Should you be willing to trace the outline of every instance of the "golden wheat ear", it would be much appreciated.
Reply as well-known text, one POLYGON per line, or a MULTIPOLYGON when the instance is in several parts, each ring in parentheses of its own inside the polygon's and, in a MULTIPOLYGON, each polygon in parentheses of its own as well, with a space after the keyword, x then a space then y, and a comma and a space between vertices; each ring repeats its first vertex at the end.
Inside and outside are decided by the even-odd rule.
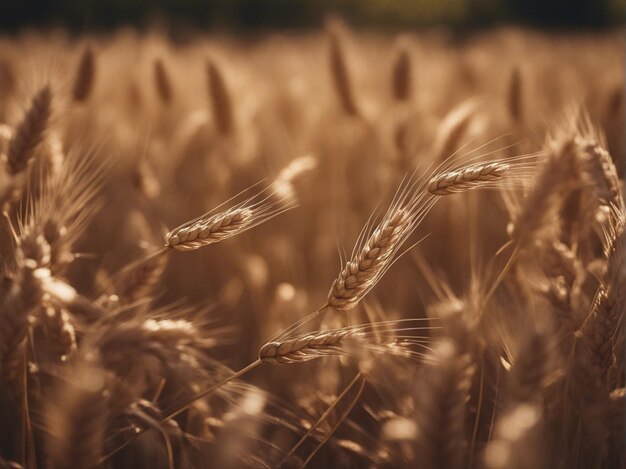
POLYGON ((510 77, 509 84, 507 105, 509 114, 513 122, 517 124, 521 124, 524 118, 523 93, 523 84, 521 71, 519 67, 515 67, 512 71, 510 77))
POLYGON ((33 97, 29 108, 22 120, 18 125, 13 136, 10 141, 6 157, 7 170, 11 175, 15 175, 23 171, 28 165, 35 153, 35 149, 43 140, 45 131, 47 130, 52 111, 52 92, 50 86, 43 86, 33 97))
POLYGON ((225 80, 222 72, 217 64, 213 61, 209 60, 206 67, 207 73, 207 86, 215 125, 221 135, 228 135, 233 133, 236 129, 235 115, 231 97, 225 80))
POLYGON ((337 310, 349 310, 355 307, 366 294, 377 284, 394 262, 401 247, 421 222, 436 202, 436 198, 424 190, 425 182, 411 177, 405 180, 400 186, 394 200, 378 226, 367 236, 369 224, 365 226, 354 248, 351 258, 344 266, 330 289, 325 307, 329 307, 337 310))
POLYGON ((349 73, 346 55, 344 49, 345 48, 343 39, 337 25, 331 24, 327 29, 329 45, 328 47, 330 72, 336 95, 343 111, 350 116, 359 117, 361 113, 355 98, 354 87, 349 73))
POLYGON ((190 251, 231 238, 273 218, 282 213, 295 207, 293 199, 280 197, 276 199, 273 192, 264 190, 236 205, 221 212, 215 213, 209 212, 195 219, 181 225, 167 233, 164 238, 165 249, 173 249, 181 251, 190 251))
POLYGON ((400 102, 409 101, 413 93, 412 84, 413 77, 411 57, 407 46, 403 44, 398 49, 392 69, 392 94, 395 99, 400 102))
POLYGON ((162 59, 158 58, 153 63, 154 82, 157 93, 162 103, 168 105, 172 102, 173 96, 173 90, 170 77, 165 64, 162 59))
POLYGON ((77 68, 76 75, 72 92, 73 100, 76 102, 84 102, 88 100, 93 90, 96 72, 96 63, 95 54, 90 46, 86 47, 81 56, 77 68))
POLYGON ((465 192, 474 188, 483 187, 488 183, 501 179, 509 169, 509 165, 500 163, 489 163, 467 167, 456 171, 448 172, 435 177, 431 178, 428 184, 428 191, 434 195, 447 195, 459 192, 465 192))

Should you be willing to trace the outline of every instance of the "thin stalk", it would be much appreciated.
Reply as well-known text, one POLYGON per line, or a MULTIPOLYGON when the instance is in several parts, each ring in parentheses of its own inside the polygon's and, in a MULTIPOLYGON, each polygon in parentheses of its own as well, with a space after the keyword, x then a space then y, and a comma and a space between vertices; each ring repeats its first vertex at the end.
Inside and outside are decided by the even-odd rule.
POLYGON ((282 467, 296 451, 306 440, 312 433, 330 414, 338 404, 362 376, 363 375, 359 372, 334 401, 328 408, 308 430, 284 457, 278 465, 278 467, 282 467))

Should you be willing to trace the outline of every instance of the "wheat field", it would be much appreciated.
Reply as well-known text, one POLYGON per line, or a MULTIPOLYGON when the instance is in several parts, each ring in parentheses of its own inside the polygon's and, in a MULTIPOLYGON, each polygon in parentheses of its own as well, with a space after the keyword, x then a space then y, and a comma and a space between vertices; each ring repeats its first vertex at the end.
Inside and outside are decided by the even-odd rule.
POLYGON ((545 33, 509 28, 465 35, 436 30, 394 36, 357 31, 336 20, 317 32, 258 37, 195 36, 174 42, 157 29, 142 34, 129 30, 77 38, 57 29, 0 38, 0 197, 2 204, 0 314, 0 468, 406 467, 411 468, 624 468, 625 357, 623 319, 626 300, 623 181, 624 127, 624 32, 545 33))

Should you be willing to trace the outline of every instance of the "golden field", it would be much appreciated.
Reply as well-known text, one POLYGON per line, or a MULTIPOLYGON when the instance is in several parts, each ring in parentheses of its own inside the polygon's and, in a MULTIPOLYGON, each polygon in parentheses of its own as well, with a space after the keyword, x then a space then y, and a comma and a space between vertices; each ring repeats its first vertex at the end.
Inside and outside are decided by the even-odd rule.
POLYGON ((0 241, 4 273, 0 298, 0 468, 228 467, 610 468, 624 466, 624 314, 625 302, 623 167, 624 138, 623 33, 542 33, 509 28, 464 35, 437 30, 393 36, 354 31, 334 20, 321 32, 248 38, 198 36, 175 42, 157 31, 141 34, 128 30, 77 38, 55 30, 0 39, 0 151, 4 167, 0 180, 4 227, 0 241))

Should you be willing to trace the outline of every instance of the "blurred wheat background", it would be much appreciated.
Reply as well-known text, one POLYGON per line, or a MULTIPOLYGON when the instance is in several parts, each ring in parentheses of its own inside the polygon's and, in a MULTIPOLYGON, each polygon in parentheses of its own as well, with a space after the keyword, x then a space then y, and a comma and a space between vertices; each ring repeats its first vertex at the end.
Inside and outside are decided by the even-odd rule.
MULTIPOLYGON (((439 468, 624 468, 624 309, 626 305, 626 268, 624 262, 624 31, 599 17, 597 30, 542 31, 510 26, 468 31, 432 28, 409 32, 357 29, 333 16, 322 28, 258 34, 168 32, 163 24, 78 35, 62 28, 32 28, 0 38, 0 200, 2 204, 0 310, 0 468, 384 467, 439 468)), ((383 2, 369 2, 355 21, 371 22, 383 2)), ((458 22, 477 22, 464 11, 458 22)), ((383 18, 403 16, 399 6, 383 18)))

